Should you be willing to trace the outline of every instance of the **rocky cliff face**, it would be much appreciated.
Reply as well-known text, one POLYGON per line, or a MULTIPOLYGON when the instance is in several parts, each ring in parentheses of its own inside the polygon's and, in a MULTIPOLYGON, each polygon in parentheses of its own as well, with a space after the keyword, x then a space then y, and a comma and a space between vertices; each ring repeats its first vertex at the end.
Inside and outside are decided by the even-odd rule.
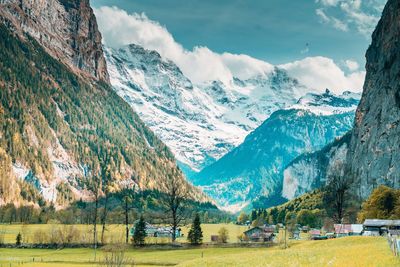
POLYGON ((45 48, 47 52, 72 68, 75 72, 90 76, 108 83, 109 79, 101 43, 101 35, 98 29, 96 20, 88 0, 0 0, 0 19, 22 36, 21 33, 27 33, 34 38, 45 48))
POLYGON ((361 197, 367 197, 376 184, 384 184, 395 187, 400 187, 400 71, 400 0, 389 0, 385 8, 381 19, 372 37, 373 41, 366 54, 367 62, 366 67, 367 73, 362 98, 356 113, 355 125, 352 136, 348 161, 351 173, 355 175, 358 192, 361 197))
POLYGON ((345 162, 351 135, 349 131, 347 134, 324 147, 324 148, 315 152, 302 154, 287 165, 283 172, 283 176, 282 197, 290 200, 301 195, 326 185, 329 179, 330 174, 339 167, 343 166, 345 162))

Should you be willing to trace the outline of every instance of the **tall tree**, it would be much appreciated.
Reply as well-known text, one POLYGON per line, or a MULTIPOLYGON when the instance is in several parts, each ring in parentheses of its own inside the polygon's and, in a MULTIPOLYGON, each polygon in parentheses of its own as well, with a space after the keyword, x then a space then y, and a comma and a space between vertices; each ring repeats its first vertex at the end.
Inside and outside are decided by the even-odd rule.
POLYGON ((345 215, 345 211, 349 204, 351 200, 351 195, 349 192, 353 180, 351 175, 346 174, 343 164, 336 163, 333 168, 331 173, 328 177, 328 186, 326 187, 326 191, 324 199, 328 214, 330 214, 335 223, 341 223, 345 215))
POLYGON ((146 224, 142 214, 139 220, 136 224, 134 230, 133 241, 135 245, 139 245, 141 246, 145 244, 145 237, 147 236, 146 231, 146 224))
POLYGON ((123 196, 124 206, 124 210, 125 230, 125 241, 127 245, 129 241, 129 214, 132 208, 132 204, 134 203, 135 199, 135 194, 136 186, 137 185, 133 184, 133 189, 126 188, 123 190, 124 198, 123 196))
MULTIPOLYGON (((92 213, 93 235, 93 244, 95 251, 97 248, 98 243, 97 232, 97 224, 98 216, 99 202, 101 187, 101 180, 99 176, 99 165, 97 164, 93 164, 91 169, 89 173, 86 178, 87 180, 87 187, 88 191, 90 191, 92 195, 94 204, 92 213)), ((96 258, 96 253, 95 256, 96 258)))
POLYGON ((179 169, 174 169, 169 173, 167 174, 166 179, 166 195, 167 193, 166 201, 167 211, 169 214, 169 220, 171 224, 172 229, 171 238, 172 242, 175 242, 176 238, 176 232, 179 225, 186 216, 184 206, 184 201, 188 196, 188 186, 183 178, 181 173, 179 169))
POLYGON ((112 174, 113 160, 109 155, 107 152, 105 158, 103 161, 101 173, 102 183, 102 187, 101 189, 104 195, 103 206, 103 211, 101 217, 102 230, 101 233, 101 243, 104 244, 104 238, 106 229, 106 225, 108 212, 108 204, 110 192, 110 186, 112 182, 112 174))
POLYGON ((188 241, 192 244, 194 245, 198 245, 202 243, 203 237, 203 233, 201 228, 201 224, 200 217, 198 213, 196 213, 194 220, 193 220, 191 228, 188 233, 188 241))

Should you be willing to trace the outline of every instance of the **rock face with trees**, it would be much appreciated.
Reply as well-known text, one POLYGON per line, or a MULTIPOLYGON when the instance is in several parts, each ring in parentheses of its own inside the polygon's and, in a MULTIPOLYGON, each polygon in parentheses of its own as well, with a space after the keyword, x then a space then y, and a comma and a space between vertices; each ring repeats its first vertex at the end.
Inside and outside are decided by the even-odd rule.
MULTIPOLYGON (((177 167, 173 154, 144 124, 137 115, 110 87, 101 44, 101 36, 97 28, 96 21, 88 0, 26 1, 5 0, 0 2, 0 85, 0 159, 0 205, 8 203, 37 205, 43 206, 47 203, 54 203, 55 208, 64 208, 71 203, 80 199, 85 200, 94 200, 94 192, 84 183, 89 173, 95 172, 99 188, 99 197, 103 197, 111 192, 116 192, 128 186, 132 188, 134 184, 141 190, 151 189, 165 192, 166 177, 171 173, 190 194, 190 198, 203 201, 208 199, 200 191, 190 185, 177 167)), ((99 214, 100 219, 105 214, 99 214)))
POLYGON ((372 42, 366 54, 367 61, 366 66, 367 73, 362 98, 356 113, 355 126, 352 133, 350 149, 347 159, 350 170, 355 176, 357 193, 365 199, 377 185, 382 184, 398 188, 400 184, 400 110, 400 79, 398 74, 400 70, 400 62, 399 58, 400 48, 400 2, 396 0, 388 0, 381 19, 372 37, 372 42))

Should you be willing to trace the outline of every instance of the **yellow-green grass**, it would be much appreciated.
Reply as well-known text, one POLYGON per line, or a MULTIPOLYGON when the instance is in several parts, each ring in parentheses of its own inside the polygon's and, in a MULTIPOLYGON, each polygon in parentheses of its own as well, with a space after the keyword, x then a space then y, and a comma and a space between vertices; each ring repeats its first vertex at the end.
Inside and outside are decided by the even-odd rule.
MULTIPOLYGON (((24 243, 33 243, 37 242, 35 235, 38 231, 50 236, 52 232, 59 229, 63 231, 66 228, 71 227, 67 225, 53 224, 35 224, 25 225, 14 224, 10 225, 0 225, 0 239, 4 237, 4 243, 15 243, 17 234, 21 232, 24 243)), ((229 234, 228 242, 234 243, 238 241, 237 236, 249 228, 245 226, 240 226, 233 224, 202 224, 203 236, 204 242, 211 242, 211 235, 217 235, 220 228, 224 227, 228 230, 229 234)), ((124 242, 125 238, 125 225, 112 224, 106 226, 105 238, 105 242, 110 243, 117 243, 124 242)), ((93 225, 73 225, 79 232, 80 240, 84 243, 93 243, 93 225)), ((147 243, 165 243, 169 242, 169 238, 147 238, 147 243)), ((187 236, 190 225, 182 227, 182 233, 185 235, 177 240, 180 242, 187 242, 187 236)), ((100 238, 101 229, 101 225, 97 225, 98 238, 100 238)))
MULTIPOLYGON (((232 224, 202 224, 201 226, 203 233, 203 242, 211 242, 211 236, 214 235, 218 235, 218 231, 223 227, 227 229, 229 238, 228 239, 228 243, 237 243, 238 241, 238 236, 248 229, 248 227, 247 226, 243 226, 232 224)), ((182 232, 184 235, 184 237, 177 240, 181 242, 186 241, 187 235, 191 225, 187 225, 189 226, 182 227, 182 232)))
MULTIPOLYGON (((377 237, 347 237, 338 239, 315 241, 292 241, 288 249, 283 249, 279 247, 263 248, 206 248, 171 250, 129 249, 126 256, 134 260, 136 266, 172 266, 177 265, 182 267, 201 266, 295 266, 372 266, 400 266, 400 261, 391 252, 385 238, 377 237)), ((0 266, 9 266, 10 262, 12 266, 47 266, 51 267, 58 266, 96 266, 93 249, 68 249, 56 250, 34 249, 0 249, 0 266), (34 257, 36 262, 32 262, 34 257)), ((97 260, 104 257, 102 250, 97 250, 97 260)))
MULTIPOLYGON (((95 266, 98 264, 94 262, 94 249, 81 248, 79 249, 66 249, 58 250, 36 249, 0 249, 0 265, 23 263, 23 266, 95 266), (32 261, 34 257, 35 262, 32 261)), ((244 248, 210 248, 204 249, 200 248, 194 249, 164 250, 138 249, 132 248, 126 252, 126 257, 133 260, 136 266, 172 266, 203 257, 205 258, 222 256, 231 257, 235 257, 236 254, 245 252, 251 250, 244 248)), ((104 252, 99 248, 96 254, 97 260, 104 258, 104 252)), ((261 248, 254 251, 261 251, 261 248)))
POLYGON ((284 249, 280 247, 275 247, 262 250, 249 250, 244 252, 240 252, 235 255, 224 255, 182 262, 179 267, 203 266, 211 266, 215 267, 224 266, 319 266, 333 266, 342 267, 351 266, 358 267, 400 266, 400 260, 393 255, 388 246, 386 239, 382 237, 348 237, 328 240, 314 241, 293 241, 288 249, 284 249))

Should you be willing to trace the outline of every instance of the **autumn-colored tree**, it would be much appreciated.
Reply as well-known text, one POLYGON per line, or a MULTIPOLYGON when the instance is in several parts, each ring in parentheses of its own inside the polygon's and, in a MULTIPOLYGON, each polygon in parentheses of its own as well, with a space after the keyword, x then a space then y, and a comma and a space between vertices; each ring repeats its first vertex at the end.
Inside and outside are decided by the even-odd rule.
POLYGON ((373 191, 368 199, 362 204, 362 208, 358 215, 358 221, 362 222, 366 219, 398 219, 400 216, 400 190, 381 185, 373 191))

